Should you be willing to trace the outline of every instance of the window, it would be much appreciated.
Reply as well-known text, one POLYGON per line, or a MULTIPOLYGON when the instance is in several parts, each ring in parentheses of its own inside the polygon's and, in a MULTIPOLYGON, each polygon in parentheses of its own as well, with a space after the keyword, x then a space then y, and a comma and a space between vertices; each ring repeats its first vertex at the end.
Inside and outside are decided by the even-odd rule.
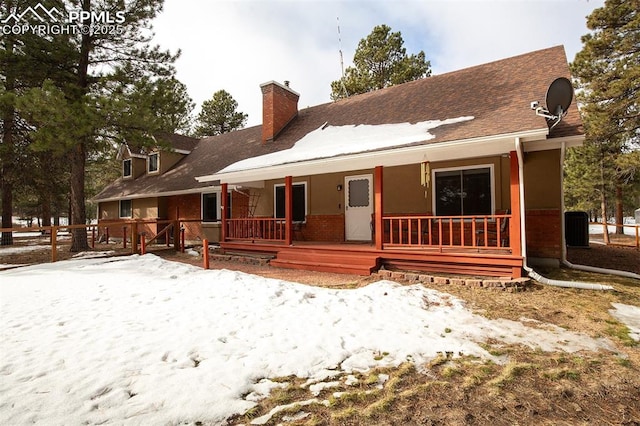
POLYGON ((120 200, 119 210, 119 214, 120 218, 131 218, 132 216, 132 200, 120 200))
MULTIPOLYGON (((306 218, 306 212, 307 208, 306 203, 306 183, 297 183, 292 185, 292 194, 293 198, 292 202, 293 206, 293 222, 304 222, 306 218)), ((281 184, 274 186, 275 198, 274 202, 275 210, 275 218, 285 218, 285 186, 281 184)))
POLYGON ((433 204, 436 215, 443 216, 478 215, 488 215, 492 214, 494 204, 493 195, 493 166, 488 165, 471 168, 462 168, 434 170, 434 199, 433 204))
POLYGON ((124 160, 123 161, 123 177, 130 177, 132 174, 132 160, 130 159, 126 159, 124 160))
MULTIPOLYGON (((202 222, 216 222, 220 221, 221 217, 220 213, 221 209, 220 196, 221 192, 216 192, 212 193, 202 193, 202 222)), ((227 192, 227 204, 228 208, 226 214, 227 219, 231 218, 231 194, 227 192)))
POLYGON ((148 159, 148 172, 151 173, 158 172, 159 168, 159 155, 156 151, 156 153, 149 154, 148 159))
POLYGON ((217 201, 218 199, 218 193, 207 193, 202 195, 202 222, 218 222, 218 216, 219 206, 217 201))

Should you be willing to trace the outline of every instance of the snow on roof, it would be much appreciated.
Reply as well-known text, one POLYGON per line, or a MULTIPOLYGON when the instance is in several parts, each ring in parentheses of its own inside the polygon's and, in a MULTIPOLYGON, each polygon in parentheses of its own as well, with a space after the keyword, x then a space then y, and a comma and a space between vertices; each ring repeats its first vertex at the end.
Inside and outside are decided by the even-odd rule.
POLYGON ((328 126, 325 124, 317 129, 308 133, 302 138, 296 142, 294 146, 288 149, 239 161, 224 168, 219 173, 234 172, 303 161, 322 158, 328 158, 348 154, 353 154, 394 147, 431 140, 436 137, 428 131, 444 125, 473 120, 472 116, 466 116, 442 120, 431 120, 414 123, 397 123, 393 124, 328 126))
POLYGON ((410 359, 420 366, 443 353, 471 355, 504 363, 508 359, 492 357, 481 344, 489 339, 525 345, 545 351, 566 351, 613 349, 607 339, 597 339, 553 325, 521 320, 490 319, 475 313, 454 296, 418 285, 404 286, 386 280, 353 290, 320 288, 225 270, 210 270, 168 261, 148 253, 121 258, 71 260, 31 266, 0 272, 0 369, 2 373, 0 415, 3 424, 184 424, 206 419, 217 425, 233 414, 246 412, 279 384, 267 379, 293 375, 309 378, 308 384, 335 381, 354 383, 348 374, 377 367, 396 366, 410 359))

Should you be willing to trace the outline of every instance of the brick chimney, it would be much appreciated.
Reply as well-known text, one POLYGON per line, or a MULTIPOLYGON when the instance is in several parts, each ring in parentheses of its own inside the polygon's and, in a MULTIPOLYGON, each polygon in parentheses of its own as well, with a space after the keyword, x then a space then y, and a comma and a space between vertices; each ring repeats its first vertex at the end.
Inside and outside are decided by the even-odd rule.
POLYGON ((299 94, 291 89, 287 80, 284 85, 271 81, 260 85, 263 96, 263 113, 262 136, 262 142, 265 143, 274 139, 298 113, 297 102, 298 104, 299 94))

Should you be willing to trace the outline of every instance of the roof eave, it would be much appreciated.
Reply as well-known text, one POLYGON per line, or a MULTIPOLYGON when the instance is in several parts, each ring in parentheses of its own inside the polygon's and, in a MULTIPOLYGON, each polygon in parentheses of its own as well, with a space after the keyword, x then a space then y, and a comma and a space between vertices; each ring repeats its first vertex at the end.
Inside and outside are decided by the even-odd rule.
POLYGON ((100 203, 118 201, 122 200, 137 199, 161 197, 199 193, 208 191, 219 188, 219 185, 212 185, 181 190, 147 193, 123 194, 106 198, 101 198, 95 197, 90 200, 93 202, 98 202, 100 203))
POLYGON ((231 184, 282 178, 286 176, 302 176, 368 169, 378 166, 386 167, 413 164, 426 161, 438 161, 504 154, 514 149, 514 138, 530 142, 540 140, 546 141, 549 130, 544 128, 521 132, 437 143, 401 147, 377 151, 372 151, 327 158, 315 159, 266 167, 258 169, 250 169, 224 173, 219 173, 196 177, 197 181, 202 183, 214 181, 218 181, 231 184))

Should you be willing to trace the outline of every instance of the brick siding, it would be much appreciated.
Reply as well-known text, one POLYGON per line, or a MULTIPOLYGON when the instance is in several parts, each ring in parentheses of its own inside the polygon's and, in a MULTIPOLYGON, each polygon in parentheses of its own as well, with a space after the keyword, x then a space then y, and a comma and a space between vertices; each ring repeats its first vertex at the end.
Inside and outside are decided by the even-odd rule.
POLYGON ((526 210, 526 217, 527 255, 533 257, 561 259, 562 251, 561 218, 561 210, 551 209, 549 210, 526 210))

